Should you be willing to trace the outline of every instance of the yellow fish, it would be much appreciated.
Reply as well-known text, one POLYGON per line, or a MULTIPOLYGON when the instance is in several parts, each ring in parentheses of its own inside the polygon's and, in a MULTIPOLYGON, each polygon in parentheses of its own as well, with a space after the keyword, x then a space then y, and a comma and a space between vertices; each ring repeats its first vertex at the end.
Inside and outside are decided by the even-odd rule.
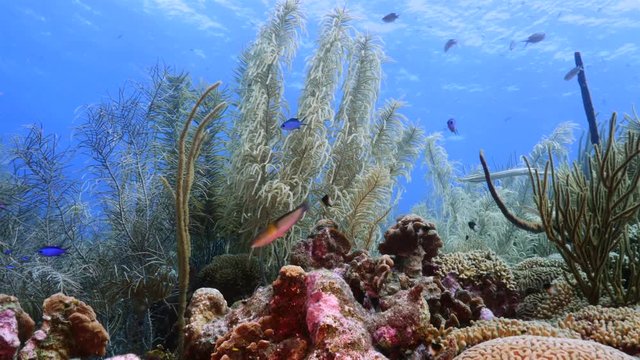
POLYGON ((303 203, 293 210, 283 215, 274 221, 268 224, 266 228, 258 234, 252 243, 251 248, 263 247, 271 243, 278 238, 282 237, 295 223, 301 219, 309 207, 307 201, 304 201, 303 203))

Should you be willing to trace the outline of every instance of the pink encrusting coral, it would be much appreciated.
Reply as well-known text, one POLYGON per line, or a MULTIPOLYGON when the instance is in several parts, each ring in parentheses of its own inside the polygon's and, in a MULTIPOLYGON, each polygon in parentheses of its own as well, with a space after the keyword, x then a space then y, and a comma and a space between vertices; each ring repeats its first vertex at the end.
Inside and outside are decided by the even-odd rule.
POLYGON ((12 359, 21 344, 18 336, 18 323, 14 311, 10 309, 5 310, 0 312, 0 359, 12 359))
POLYGON ((318 270, 307 275, 307 311, 306 315, 307 325, 314 349, 307 359, 327 359, 331 358, 342 359, 386 359, 382 354, 374 350, 366 323, 366 318, 364 310, 355 300, 344 280, 334 273, 324 270, 318 270))

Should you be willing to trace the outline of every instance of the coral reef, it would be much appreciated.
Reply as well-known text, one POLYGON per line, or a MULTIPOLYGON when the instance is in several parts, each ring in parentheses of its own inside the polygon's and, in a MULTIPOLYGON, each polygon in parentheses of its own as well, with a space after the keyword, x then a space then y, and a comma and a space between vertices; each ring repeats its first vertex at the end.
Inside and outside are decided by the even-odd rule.
POLYGON ((529 294, 518 305, 516 312, 517 317, 521 319, 551 319, 566 314, 566 312, 586 306, 587 304, 583 299, 578 297, 578 295, 573 287, 563 279, 558 279, 549 284, 545 291, 529 294))
POLYGON ((203 287, 214 288, 222 293, 226 301, 230 304, 243 298, 249 297, 254 290, 261 282, 261 275, 259 262, 257 258, 251 257, 247 254, 223 254, 213 258, 209 264, 199 271, 196 281, 196 287, 203 287))
POLYGON ((396 219, 396 224, 387 230, 384 235, 384 242, 379 245, 378 248, 381 254, 395 255, 395 261, 399 270, 411 277, 420 277, 423 273, 423 263, 429 263, 431 259, 438 255, 438 251, 443 245, 442 241, 435 230, 435 224, 428 222, 418 215, 411 214, 396 219))
POLYGON ((555 360, 566 359, 599 360, 605 359, 614 360, 632 360, 632 357, 614 348, 590 341, 575 339, 559 338, 540 336, 524 335, 522 336, 513 336, 493 339, 472 347, 459 355, 455 359, 460 360, 518 359, 542 359, 555 360))
POLYGON ((345 261, 346 256, 351 249, 351 245, 348 239, 338 229, 338 225, 331 220, 326 219, 322 219, 317 222, 313 232, 304 240, 295 243, 292 248, 289 262, 293 265, 297 265, 306 270, 322 268, 331 269, 342 265, 345 261))
POLYGON ((4 316, 2 316, 3 322, 8 321, 11 328, 13 328, 11 317, 15 317, 17 329, 17 334, 19 341, 24 342, 31 336, 35 328, 35 323, 31 317, 22 309, 18 300, 15 296, 11 296, 3 294, 0 294, 0 310, 4 316), (8 311, 12 313, 11 315, 8 311))
POLYGON ((433 352, 438 356, 437 359, 450 359, 464 350, 473 346, 489 340, 512 336, 525 335, 534 335, 548 337, 553 337, 579 339, 580 335, 573 331, 558 328, 543 322, 497 318, 492 320, 483 320, 475 322, 473 325, 465 328, 455 329, 443 338, 431 345, 433 352))
POLYGON ((610 308, 599 306, 588 306, 580 310, 568 314, 565 319, 559 322, 560 328, 570 329, 576 331, 585 339, 590 339, 606 345, 614 347, 632 355, 640 356, 640 312, 636 309, 627 307, 623 308, 610 308))
POLYGON ((220 317, 225 315, 228 311, 227 304, 223 296, 218 290, 209 288, 200 288, 194 292, 185 314, 187 320, 185 328, 185 345, 184 354, 186 358, 197 359, 200 354, 209 354, 213 352, 215 342, 210 340, 213 335, 209 332, 216 329, 212 329, 207 325, 220 317))
POLYGON ((511 271, 518 290, 522 296, 542 291, 556 279, 562 276, 565 272, 563 269, 564 262, 559 259, 555 259, 536 257, 532 257, 524 260, 512 267, 511 271))
POLYGON ((91 307, 83 302, 58 292, 46 299, 43 305, 43 322, 40 328, 33 334, 19 354, 21 360, 46 358, 51 359, 68 359, 74 357, 105 356, 106 347, 109 340, 109 336, 104 328, 96 319, 96 315, 91 307))
POLYGON ((433 258, 432 272, 426 275, 436 275, 444 280, 451 279, 458 283, 460 287, 482 298, 486 306, 497 316, 513 317, 519 299, 511 271, 507 264, 493 253, 485 251, 473 251, 464 253, 443 254, 433 258))

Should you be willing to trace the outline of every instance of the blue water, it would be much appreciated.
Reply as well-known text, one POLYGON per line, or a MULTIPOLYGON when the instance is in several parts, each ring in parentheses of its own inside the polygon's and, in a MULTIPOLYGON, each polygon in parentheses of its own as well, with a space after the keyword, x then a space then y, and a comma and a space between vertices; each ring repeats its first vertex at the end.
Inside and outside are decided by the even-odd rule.
MULTIPOLYGON (((504 165, 515 156, 527 154, 542 136, 549 134, 561 121, 574 121, 585 131, 586 123, 577 80, 564 81, 562 76, 574 66, 573 53, 580 50, 599 121, 607 120, 612 111, 629 112, 640 100, 640 7, 640 0, 574 0, 562 1, 540 0, 515 1, 467 0, 428 1, 424 0, 376 1, 347 1, 346 6, 358 19, 352 23, 356 29, 379 35, 390 60, 383 65, 385 75, 380 94, 380 105, 389 97, 401 99, 411 104, 403 111, 406 116, 430 133, 440 131, 446 134, 444 145, 451 159, 460 161, 467 167, 476 166, 479 149, 484 149, 491 164, 504 165), (536 32, 546 32, 543 42, 526 46, 520 41, 514 50, 508 49, 512 40, 519 41, 536 32), (460 135, 455 137, 446 129, 446 120, 452 117, 456 119, 460 135), (395 23, 383 23, 380 18, 392 11, 401 15, 395 23), (458 45, 445 53, 442 48, 449 38, 458 39, 458 45)), ((71 142, 73 128, 81 122, 79 106, 102 101, 107 95, 115 95, 127 80, 146 81, 149 68, 159 62, 190 73, 196 81, 210 83, 220 80, 232 87, 238 55, 253 39, 274 5, 272 1, 196 0, 94 1, 24 1, 0 2, 0 137, 6 143, 16 134, 24 133, 23 125, 41 122, 46 131, 59 134, 63 143, 71 142)), ((343 2, 309 1, 303 4, 307 15, 307 33, 302 37, 296 60, 287 74, 286 95, 293 112, 305 72, 304 61, 312 52, 322 16, 343 2)), ((425 167, 419 162, 406 189, 398 212, 404 212, 426 196, 425 167)))

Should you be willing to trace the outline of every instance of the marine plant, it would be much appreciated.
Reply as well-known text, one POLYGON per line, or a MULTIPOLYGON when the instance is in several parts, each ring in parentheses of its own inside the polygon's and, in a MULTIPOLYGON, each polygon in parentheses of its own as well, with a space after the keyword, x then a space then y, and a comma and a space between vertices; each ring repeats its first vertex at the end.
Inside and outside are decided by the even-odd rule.
POLYGON ((266 264, 282 265, 287 257, 294 238, 301 238, 301 229, 312 226, 321 215, 334 218, 360 248, 370 248, 380 235, 379 228, 392 208, 392 194, 397 185, 396 177, 408 174, 421 146, 422 131, 411 125, 398 113, 403 103, 391 100, 376 114, 375 108, 380 84, 383 53, 377 40, 370 36, 357 34, 349 24, 351 18, 345 9, 337 9, 325 17, 316 52, 310 59, 303 89, 298 101, 297 117, 306 125, 290 133, 283 133, 278 127, 286 118, 281 112, 286 106, 284 100, 283 67, 289 66, 295 52, 299 32, 303 27, 303 18, 298 1, 287 0, 279 4, 271 20, 260 32, 256 40, 243 55, 238 75, 238 99, 229 146, 230 165, 226 170, 228 181, 219 193, 226 203, 219 215, 218 227, 228 240, 231 252, 246 251, 249 242, 268 221, 294 207, 305 199, 310 198, 312 206, 308 216, 283 240, 259 253, 267 258, 266 264), (327 194, 335 205, 330 208, 322 208, 317 201, 327 194), (341 80, 344 79, 337 111, 333 110, 341 80))
MULTIPOLYGON (((619 305, 631 304, 640 301, 640 277, 637 266, 640 255, 637 248, 630 246, 628 228, 636 220, 640 206, 640 189, 637 185, 640 181, 640 135, 628 131, 622 142, 616 138, 616 113, 609 120, 609 129, 606 143, 594 144, 592 153, 587 157, 587 173, 575 162, 571 168, 563 171, 556 168, 550 155, 543 172, 529 165, 534 198, 540 217, 540 222, 525 221, 510 213, 504 204, 498 204, 506 217, 519 227, 531 232, 544 232, 557 249, 573 276, 568 280, 577 287, 591 304, 598 304, 605 293, 612 303, 619 305)), ((481 153, 481 159, 488 185, 492 187, 490 176, 486 162, 481 153)), ((501 202, 496 193, 492 190, 496 202, 501 202)))
MULTIPOLYGON (((465 177, 456 177, 462 172, 460 163, 449 160, 446 150, 442 144, 443 138, 441 133, 435 133, 427 136, 425 151, 425 162, 427 166, 427 183, 433 191, 430 199, 414 207, 413 211, 435 222, 445 243, 445 251, 466 251, 480 249, 491 250, 505 259, 514 263, 533 255, 546 256, 554 250, 542 236, 523 231, 505 220, 488 192, 482 189, 474 182, 467 181, 478 176, 475 171, 465 177), (473 221, 473 230, 468 224, 473 221)), ((574 140, 573 133, 577 124, 566 122, 557 126, 550 135, 543 137, 531 150, 529 157, 537 167, 542 166, 547 147, 551 148, 553 154, 561 161, 567 158, 567 148, 574 140)), ((534 205, 529 195, 530 188, 529 179, 525 176, 506 177, 501 180, 501 185, 497 190, 509 205, 519 216, 533 219, 535 215, 531 209, 534 205)))

